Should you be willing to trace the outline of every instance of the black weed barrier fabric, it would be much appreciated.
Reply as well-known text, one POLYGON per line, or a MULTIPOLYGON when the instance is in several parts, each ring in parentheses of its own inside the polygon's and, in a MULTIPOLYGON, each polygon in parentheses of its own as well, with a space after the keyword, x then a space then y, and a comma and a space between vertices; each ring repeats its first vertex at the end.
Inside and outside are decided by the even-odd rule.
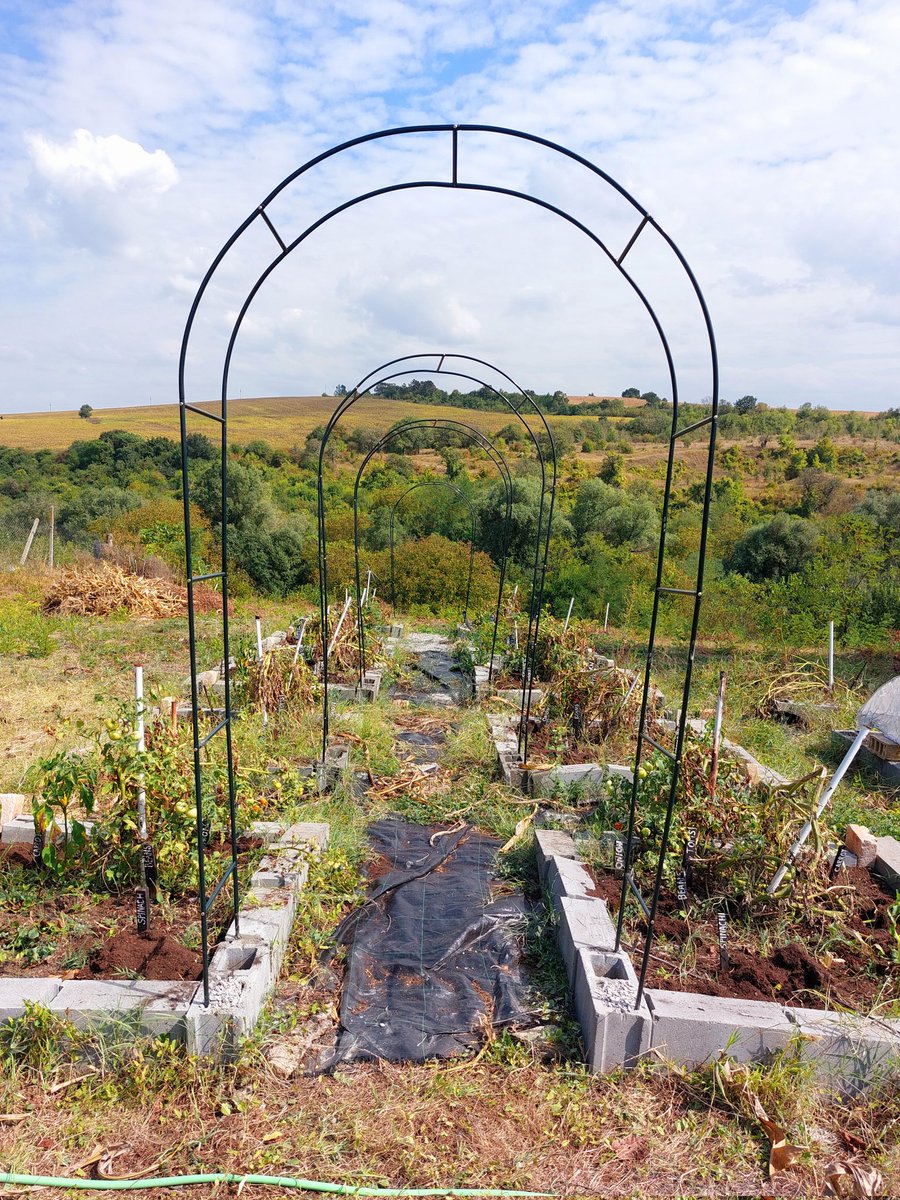
POLYGON ((424 827, 389 817, 370 826, 369 839, 377 856, 374 882, 365 904, 345 919, 337 934, 337 944, 348 944, 348 959, 340 1009, 341 1022, 335 1053, 324 1069, 353 1058, 416 1061, 449 1056, 483 1042, 485 1025, 533 1024, 527 1008, 527 982, 522 962, 523 929, 530 907, 522 894, 502 894, 492 868, 501 842, 469 828, 424 827))

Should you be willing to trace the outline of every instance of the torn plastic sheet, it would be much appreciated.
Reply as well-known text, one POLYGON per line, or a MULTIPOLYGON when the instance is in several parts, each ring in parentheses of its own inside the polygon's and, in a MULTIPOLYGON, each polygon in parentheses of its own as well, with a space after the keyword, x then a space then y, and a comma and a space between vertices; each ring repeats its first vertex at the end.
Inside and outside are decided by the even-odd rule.
POLYGON ((492 869, 501 842, 469 828, 424 827, 389 817, 370 826, 369 840, 377 856, 377 878, 364 905, 346 918, 336 934, 336 944, 349 946, 340 1010, 340 1026, 335 1052, 323 1069, 345 1060, 381 1058, 393 1061, 416 1061, 451 1056, 483 1042, 485 1025, 534 1024, 527 1003, 527 979, 522 960, 524 926, 530 907, 522 894, 491 895, 499 883, 492 869))

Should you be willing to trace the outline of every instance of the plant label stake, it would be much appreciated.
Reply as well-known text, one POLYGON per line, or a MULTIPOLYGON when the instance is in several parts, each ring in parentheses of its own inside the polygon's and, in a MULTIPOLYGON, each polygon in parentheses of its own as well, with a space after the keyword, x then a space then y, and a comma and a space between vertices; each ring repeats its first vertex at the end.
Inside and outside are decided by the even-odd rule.
POLYGON ((155 900, 157 888, 158 874, 154 848, 151 842, 147 841, 141 844, 142 874, 151 900, 155 900))
POLYGON ((676 878, 676 898, 680 904, 687 901, 688 895, 687 879, 685 870, 677 871, 676 878))
POLYGON ((625 853, 624 844, 621 839, 616 839, 614 843, 614 869, 617 875, 624 875, 625 867, 625 853))
POLYGON ((720 912, 717 917, 719 953, 720 970, 727 970, 730 964, 728 950, 728 942, 727 919, 725 914, 720 912))
POLYGON ((682 872, 685 877, 686 884, 693 879, 693 862, 696 851, 697 837, 697 833, 696 829, 689 829, 683 857, 682 872))
POLYGON ((211 822, 206 818, 202 823, 201 829, 202 843, 204 848, 209 844, 211 833, 211 822))
POLYGON ((45 844, 44 830, 36 829, 32 846, 32 856, 36 865, 42 864, 42 854, 45 844))
POLYGON ((846 855, 846 848, 842 845, 837 851, 829 871, 829 880, 834 880, 841 869, 844 867, 846 855))
POLYGON ((149 926, 149 895, 146 887, 137 887, 134 894, 135 900, 135 912, 137 931, 139 933, 147 933, 149 926))

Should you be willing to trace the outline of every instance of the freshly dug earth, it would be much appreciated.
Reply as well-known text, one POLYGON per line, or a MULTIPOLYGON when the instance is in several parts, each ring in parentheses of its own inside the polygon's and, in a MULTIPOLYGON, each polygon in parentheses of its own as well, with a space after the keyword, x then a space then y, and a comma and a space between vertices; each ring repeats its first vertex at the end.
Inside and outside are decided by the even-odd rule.
MULTIPOLYGON (((51 891, 50 881, 36 870, 29 845, 13 845, 0 852, 0 892, 11 896, 0 910, 0 976, 53 977, 85 979, 141 978, 159 980, 193 980, 201 977, 202 963, 201 951, 191 946, 200 939, 196 898, 167 902, 163 918, 161 906, 151 904, 151 924, 148 933, 137 933, 133 895, 98 894, 78 889, 51 891)), ((217 939, 216 919, 226 925, 232 912, 223 898, 213 908, 210 939, 213 945, 217 939)), ((241 837, 238 841, 238 856, 244 856, 263 847, 260 838, 241 837)), ((227 843, 217 834, 207 848, 208 853, 227 852, 227 843)))
POLYGON ((673 897, 661 897, 661 910, 656 922, 656 938, 647 978, 648 986, 717 996, 781 1002, 787 1005, 817 1007, 837 1005, 866 1013, 875 1003, 900 998, 900 966, 890 959, 896 944, 889 930, 886 911, 894 899, 865 868, 853 868, 837 881, 854 888, 854 909, 822 946, 821 932, 800 918, 789 927, 783 944, 763 954, 753 942, 752 932, 735 920, 729 927, 728 967, 722 968, 714 916, 704 915, 697 918, 681 914, 673 897), (692 944, 692 960, 685 959, 685 948, 692 944))

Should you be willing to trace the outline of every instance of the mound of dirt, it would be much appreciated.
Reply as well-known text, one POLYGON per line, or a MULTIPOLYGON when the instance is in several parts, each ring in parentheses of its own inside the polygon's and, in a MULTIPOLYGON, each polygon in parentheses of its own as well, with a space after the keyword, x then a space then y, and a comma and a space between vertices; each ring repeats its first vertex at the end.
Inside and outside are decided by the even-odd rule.
POLYGON ((128 930, 119 932, 91 952, 87 964, 76 974, 78 979, 137 977, 153 980, 194 980, 200 978, 202 967, 202 957, 199 951, 192 950, 178 942, 168 934, 139 933, 128 930))

